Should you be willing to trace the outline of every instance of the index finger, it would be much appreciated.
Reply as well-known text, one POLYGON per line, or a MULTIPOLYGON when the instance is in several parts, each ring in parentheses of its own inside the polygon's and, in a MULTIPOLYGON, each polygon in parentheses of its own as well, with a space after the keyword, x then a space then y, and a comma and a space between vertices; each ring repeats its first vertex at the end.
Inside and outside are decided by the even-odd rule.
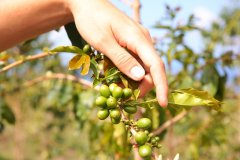
POLYGON ((130 35, 130 31, 129 33, 125 31, 126 32, 119 35, 124 37, 125 36, 129 38, 123 40, 128 45, 126 45, 128 49, 132 51, 133 53, 137 54, 147 68, 150 73, 151 77, 152 75, 153 82, 156 87, 157 98, 160 105, 164 107, 167 106, 168 102, 167 96, 168 94, 168 87, 166 75, 165 71, 165 67, 163 62, 160 58, 155 49, 151 40, 150 38, 149 40, 150 34, 148 38, 143 31, 137 27, 131 32, 131 37, 126 35, 130 35))

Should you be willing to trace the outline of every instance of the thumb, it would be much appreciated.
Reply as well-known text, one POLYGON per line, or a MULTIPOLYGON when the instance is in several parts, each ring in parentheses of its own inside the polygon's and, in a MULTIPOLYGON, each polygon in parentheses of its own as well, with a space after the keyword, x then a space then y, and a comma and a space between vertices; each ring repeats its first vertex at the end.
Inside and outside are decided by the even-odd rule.
POLYGON ((138 81, 142 79, 143 78, 145 74, 145 70, 143 68, 133 56, 118 44, 116 42, 113 46, 112 44, 110 49, 108 48, 106 52, 104 52, 108 58, 110 58, 114 64, 118 67, 118 69, 126 75, 134 80, 138 81))

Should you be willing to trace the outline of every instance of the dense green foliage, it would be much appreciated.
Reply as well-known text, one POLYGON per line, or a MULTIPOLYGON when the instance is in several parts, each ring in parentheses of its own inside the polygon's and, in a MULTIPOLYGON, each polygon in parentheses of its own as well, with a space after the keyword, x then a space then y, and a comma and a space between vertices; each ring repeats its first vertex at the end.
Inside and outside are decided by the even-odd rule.
MULTIPOLYGON (((97 117, 104 119, 109 116, 116 118, 119 113, 106 110, 106 107, 112 109, 117 104, 112 100, 123 96, 136 95, 137 93, 126 91, 109 86, 109 90, 113 93, 111 99, 95 101, 99 93, 71 78, 61 77, 62 75, 70 74, 79 77, 83 74, 88 73, 88 65, 94 71, 94 66, 88 55, 81 56, 77 55, 69 63, 70 70, 82 67, 82 71, 77 70, 69 71, 62 63, 59 54, 55 54, 43 59, 27 62, 4 73, 0 73, 0 128, 2 132, 0 136, 0 159, 37 159, 73 159, 133 159, 132 148, 128 141, 129 134, 122 123, 113 126, 109 119, 100 122, 97 117)), ((240 132, 238 125, 239 119, 239 85, 239 77, 233 77, 230 84, 225 83, 230 79, 226 74, 239 66, 240 54, 234 50, 235 42, 239 37, 240 9, 224 11, 221 17, 223 23, 214 22, 209 30, 200 29, 194 25, 195 18, 192 16, 181 26, 177 24, 177 14, 180 9, 167 7, 167 17, 154 27, 164 29, 166 33, 165 39, 155 44, 161 55, 167 62, 169 86, 173 91, 172 99, 180 98, 178 92, 190 97, 194 90, 174 90, 185 88, 193 88, 206 90, 214 97, 224 102, 221 112, 212 111, 207 108, 197 107, 190 111, 177 123, 158 134, 156 139, 151 138, 152 143, 159 141, 163 148, 155 151, 165 157, 172 157, 180 152, 181 159, 208 159, 231 160, 240 158, 240 142, 239 138, 240 132), (202 35, 204 47, 198 54, 184 41, 186 34, 193 31, 202 35), (221 54, 215 56, 216 49, 219 45, 221 49, 221 54), (176 62, 180 69, 175 73, 176 62)), ((138 119, 143 116, 151 119, 150 133, 160 127, 167 121, 180 113, 176 108, 182 108, 182 105, 169 105, 168 109, 163 109, 155 103, 150 105, 146 102, 155 98, 154 89, 145 97, 144 101, 140 101, 144 107, 139 114, 131 118, 138 119)), ((39 53, 43 48, 52 46, 47 41, 44 35, 17 46, 0 54, 0 62, 3 67, 13 61, 22 59, 26 56, 39 53)), ((196 93, 202 98, 199 104, 211 106, 208 102, 209 98, 204 96, 205 92, 196 93)), ((147 144, 139 150, 140 154, 147 157, 151 149, 147 144)), ((137 137, 137 142, 141 144, 146 143, 145 132, 141 131, 137 137)), ((123 110, 135 113, 136 109, 132 102, 125 106, 123 110)), ((110 93, 106 87, 101 87, 100 94, 104 97, 109 97, 110 93)), ((148 129, 148 122, 144 121, 138 125, 148 129)), ((108 83, 114 81, 114 77, 106 79, 108 83)), ((95 73, 95 78, 100 80, 99 74, 95 73)), ((83 53, 88 52, 89 48, 85 47, 83 53)), ((110 70, 109 75, 117 72, 110 70)), ((186 103, 183 108, 189 109, 186 103)), ((73 47, 69 52, 76 51, 73 47)), ((99 80, 93 83, 99 84, 99 80)))

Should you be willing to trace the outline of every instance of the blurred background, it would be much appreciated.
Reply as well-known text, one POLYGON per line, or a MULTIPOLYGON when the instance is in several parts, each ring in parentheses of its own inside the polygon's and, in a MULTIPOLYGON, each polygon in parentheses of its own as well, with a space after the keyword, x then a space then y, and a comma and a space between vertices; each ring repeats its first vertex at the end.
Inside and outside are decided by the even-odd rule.
MULTIPOLYGON (((164 61, 166 68, 170 89, 191 88, 206 90, 217 99, 223 102, 222 113, 198 107, 190 111, 176 123, 159 134, 161 140, 162 148, 157 152, 162 155, 164 159, 172 159, 178 152, 182 160, 196 160, 200 159, 209 160, 240 160, 240 120, 239 116, 240 112, 240 0, 214 0, 204 1, 198 0, 194 1, 184 0, 167 0, 153 1, 141 0, 140 20, 143 25, 149 29, 158 52, 164 61)), ((90 81, 91 73, 86 77, 81 77, 79 71, 68 71, 67 64, 74 55, 67 53, 60 54, 24 63, 5 72, 0 73, 0 160, 57 159, 57 160, 74 159, 103 159, 135 159, 126 139, 127 134, 121 124, 113 126, 109 121, 102 122, 96 118, 96 108, 94 104, 94 98, 98 95, 93 89, 76 82, 79 77, 90 81), (70 74, 73 78, 65 78, 70 74)), ((53 48, 60 45, 71 45, 63 27, 57 31, 52 31, 18 45, 10 49, 0 53, 0 69, 17 60, 22 59, 27 56, 42 53, 45 48, 53 48)), ((142 113, 153 120, 153 131, 169 120, 175 117, 179 113, 155 106, 152 110, 146 110, 142 113)), ((113 4, 131 17, 134 15, 133 10, 127 1, 112 0, 113 4)), ((155 93, 153 89, 146 97, 154 97, 155 93)))

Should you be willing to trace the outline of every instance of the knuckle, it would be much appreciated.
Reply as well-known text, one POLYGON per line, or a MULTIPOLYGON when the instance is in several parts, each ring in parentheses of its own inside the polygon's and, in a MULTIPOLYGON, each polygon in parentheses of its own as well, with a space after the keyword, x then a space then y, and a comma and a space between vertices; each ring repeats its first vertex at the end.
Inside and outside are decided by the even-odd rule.
POLYGON ((118 66, 121 66, 119 67, 124 66, 129 66, 132 62, 133 64, 133 58, 130 56, 124 53, 121 53, 117 54, 116 60, 118 61, 116 62, 118 66))
POLYGON ((150 37, 150 33, 149 30, 144 27, 142 27, 142 32, 143 30, 144 34, 150 37))

